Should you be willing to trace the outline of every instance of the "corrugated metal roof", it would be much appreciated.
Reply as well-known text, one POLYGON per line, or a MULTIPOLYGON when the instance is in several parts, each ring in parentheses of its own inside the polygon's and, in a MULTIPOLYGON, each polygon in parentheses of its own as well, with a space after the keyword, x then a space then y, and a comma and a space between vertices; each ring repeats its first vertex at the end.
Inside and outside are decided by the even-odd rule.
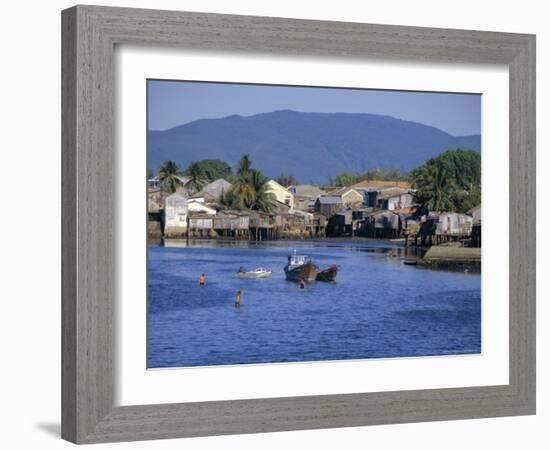
POLYGON ((318 187, 313 185, 297 185, 289 187, 289 190, 297 196, 308 197, 313 198, 317 197, 321 195, 325 192, 318 187))
POLYGON ((322 204, 340 204, 343 202, 342 201, 341 197, 335 196, 322 196, 318 199, 321 205, 322 204))

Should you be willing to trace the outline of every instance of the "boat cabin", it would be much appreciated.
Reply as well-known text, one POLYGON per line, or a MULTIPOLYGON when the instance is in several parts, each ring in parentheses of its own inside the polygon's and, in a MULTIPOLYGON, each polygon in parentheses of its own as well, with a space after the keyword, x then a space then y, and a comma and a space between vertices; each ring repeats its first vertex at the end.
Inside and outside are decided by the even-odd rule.
POLYGON ((297 266, 305 264, 310 260, 307 256, 303 255, 292 254, 288 256, 288 265, 291 266, 297 266))

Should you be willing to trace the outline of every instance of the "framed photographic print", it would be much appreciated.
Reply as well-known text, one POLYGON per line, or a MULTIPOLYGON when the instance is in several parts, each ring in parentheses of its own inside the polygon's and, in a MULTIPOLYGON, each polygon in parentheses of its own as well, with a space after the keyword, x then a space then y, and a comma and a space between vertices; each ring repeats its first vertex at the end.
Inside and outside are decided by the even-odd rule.
POLYGON ((63 11, 63 438, 82 443, 262 432, 527 414, 535 413, 535 38, 530 35, 84 6, 63 11))

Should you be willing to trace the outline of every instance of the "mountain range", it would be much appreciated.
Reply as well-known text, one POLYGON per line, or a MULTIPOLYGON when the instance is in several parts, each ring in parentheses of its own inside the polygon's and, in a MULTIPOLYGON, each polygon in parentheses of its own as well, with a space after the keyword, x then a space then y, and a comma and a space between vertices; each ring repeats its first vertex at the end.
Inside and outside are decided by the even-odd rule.
POLYGON ((358 113, 316 113, 281 110, 249 116, 234 115, 219 119, 202 119, 162 131, 148 130, 148 167, 155 172, 165 160, 173 160, 185 169, 190 162, 206 159, 220 159, 234 166, 243 153, 249 153, 254 166, 262 170, 267 177, 275 178, 282 174, 294 175, 301 183, 326 183, 339 172, 361 173, 374 168, 409 170, 422 164, 428 159, 448 150, 460 148, 480 151, 481 135, 454 136, 435 127, 382 115, 358 113))

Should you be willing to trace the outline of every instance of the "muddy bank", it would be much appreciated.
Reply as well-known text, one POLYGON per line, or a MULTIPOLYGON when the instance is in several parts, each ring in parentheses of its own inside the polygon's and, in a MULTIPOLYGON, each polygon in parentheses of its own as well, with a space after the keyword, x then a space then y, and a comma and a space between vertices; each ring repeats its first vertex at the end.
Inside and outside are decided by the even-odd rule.
POLYGON ((450 246, 438 246, 429 248, 425 255, 417 261, 417 265, 432 269, 449 270, 468 271, 477 273, 481 271, 481 248, 456 247, 450 246))

